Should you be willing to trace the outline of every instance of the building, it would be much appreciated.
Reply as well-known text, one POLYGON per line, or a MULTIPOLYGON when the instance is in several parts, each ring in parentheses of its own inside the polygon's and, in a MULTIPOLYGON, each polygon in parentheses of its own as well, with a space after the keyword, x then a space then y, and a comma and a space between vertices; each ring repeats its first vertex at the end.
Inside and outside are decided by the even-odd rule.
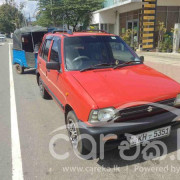
POLYGON ((149 49, 153 48, 157 45, 158 33, 158 22, 164 22, 168 32, 173 28, 175 23, 180 23, 180 0, 105 0, 104 8, 97 11, 93 13, 92 24, 99 27, 99 29, 103 29, 111 33, 114 33, 121 36, 125 33, 127 29, 133 30, 138 33, 134 33, 133 37, 138 41, 137 42, 142 45, 143 49, 149 49))

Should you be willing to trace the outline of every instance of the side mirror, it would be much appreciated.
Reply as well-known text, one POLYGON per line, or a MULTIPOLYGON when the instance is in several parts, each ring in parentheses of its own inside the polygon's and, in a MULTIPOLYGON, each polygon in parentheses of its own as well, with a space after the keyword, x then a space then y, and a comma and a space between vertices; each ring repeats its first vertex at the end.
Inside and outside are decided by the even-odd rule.
POLYGON ((58 62, 47 62, 46 64, 46 68, 50 70, 56 70, 60 71, 60 63, 58 62))
POLYGON ((144 63, 144 56, 140 56, 139 58, 142 63, 144 63))

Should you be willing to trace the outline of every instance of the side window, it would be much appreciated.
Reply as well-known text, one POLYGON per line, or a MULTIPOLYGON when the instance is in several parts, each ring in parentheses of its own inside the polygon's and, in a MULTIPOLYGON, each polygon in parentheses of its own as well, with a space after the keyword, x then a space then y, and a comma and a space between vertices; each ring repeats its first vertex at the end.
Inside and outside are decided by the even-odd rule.
POLYGON ((43 49, 43 59, 46 61, 48 61, 48 55, 51 43, 51 40, 47 39, 43 49))
POLYGON ((60 51, 60 45, 61 41, 59 40, 54 40, 51 51, 50 60, 52 62, 60 62, 61 58, 60 51))

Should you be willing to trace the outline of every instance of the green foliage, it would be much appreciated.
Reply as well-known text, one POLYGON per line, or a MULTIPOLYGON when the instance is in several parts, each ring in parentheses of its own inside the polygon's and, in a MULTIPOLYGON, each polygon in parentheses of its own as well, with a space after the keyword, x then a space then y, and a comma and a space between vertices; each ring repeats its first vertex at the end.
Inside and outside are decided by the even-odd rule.
POLYGON ((163 52, 167 52, 167 51, 171 52, 173 48, 173 37, 172 33, 176 32, 175 31, 172 27, 171 32, 168 33, 166 28, 164 22, 159 22, 158 28, 159 32, 159 37, 158 46, 159 50, 161 50, 163 52))
POLYGON ((37 18, 37 21, 32 24, 35 25, 39 25, 45 27, 49 27, 51 24, 52 23, 50 18, 49 17, 46 13, 44 13, 40 14, 37 18))
POLYGON ((7 33, 9 34, 11 32, 15 32, 13 31, 17 28, 20 28, 24 19, 24 18, 21 12, 15 7, 11 5, 7 4, 4 4, 0 6, 0 32, 7 33))
POLYGON ((164 52, 168 51, 171 52, 173 48, 173 40, 172 36, 168 35, 170 34, 165 34, 163 40, 160 44, 160 46, 159 46, 161 51, 164 52))
POLYGON ((138 43, 136 39, 133 37, 138 33, 136 32, 138 31, 129 29, 127 30, 126 31, 122 36, 122 39, 131 47, 135 49, 139 48, 138 47, 138 43))
POLYGON ((164 45, 167 50, 172 51, 173 47, 173 36, 172 36, 167 33, 167 34, 164 35, 164 45))
POLYGON ((73 28, 73 30, 76 30, 78 24, 84 25, 83 26, 83 28, 86 28, 90 23, 92 15, 92 12, 96 10, 101 8, 104 0, 55 0, 39 0, 39 8, 40 12, 38 17, 37 18, 37 24, 45 26, 57 26, 64 23, 68 25, 68 29, 71 25, 73 28))
POLYGON ((166 51, 171 52, 172 52, 173 46, 173 37, 171 33, 166 33, 166 35, 165 33, 162 39, 162 40, 159 45, 159 49, 163 52, 168 52, 166 51))
POLYGON ((158 29, 159 33, 158 40, 158 48, 162 49, 162 47, 161 47, 163 43, 163 39, 164 35, 167 31, 167 28, 166 30, 164 22, 160 22, 159 20, 158 25, 158 29))
POLYGON ((128 29, 129 30, 126 30, 125 34, 122 35, 122 39, 130 46, 131 44, 132 30, 128 29))

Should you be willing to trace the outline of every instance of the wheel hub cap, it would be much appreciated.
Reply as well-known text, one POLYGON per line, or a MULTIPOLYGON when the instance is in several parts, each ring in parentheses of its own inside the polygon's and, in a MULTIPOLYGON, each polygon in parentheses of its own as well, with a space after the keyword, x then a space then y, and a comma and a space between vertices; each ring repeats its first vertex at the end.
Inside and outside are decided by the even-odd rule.
POLYGON ((72 143, 73 146, 76 147, 77 147, 78 143, 78 136, 76 126, 72 119, 69 119, 69 125, 68 123, 67 128, 69 133, 70 139, 72 143))

